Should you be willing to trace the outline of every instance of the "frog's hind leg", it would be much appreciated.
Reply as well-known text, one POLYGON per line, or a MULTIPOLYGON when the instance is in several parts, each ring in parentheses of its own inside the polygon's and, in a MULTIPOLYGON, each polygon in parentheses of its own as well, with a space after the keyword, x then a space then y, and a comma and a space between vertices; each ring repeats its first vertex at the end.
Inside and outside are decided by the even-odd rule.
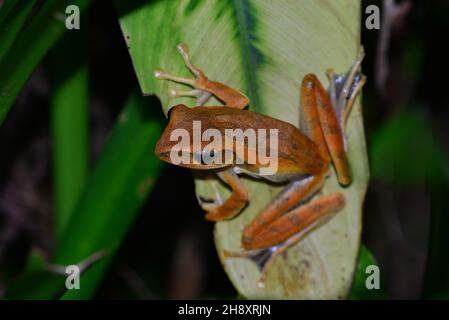
POLYGON ((255 238, 258 233, 265 228, 269 227, 271 223, 293 208, 309 200, 322 186, 325 180, 325 172, 321 174, 305 178, 301 180, 293 181, 281 191, 265 209, 244 228, 242 236, 242 243, 245 249, 251 250, 258 246, 255 238))
POLYGON ((323 225, 333 217, 340 210, 345 206, 345 197, 340 193, 333 194, 324 196, 292 210, 279 218, 263 229, 254 236, 254 248, 251 250, 239 252, 224 251, 224 256, 228 258, 233 258, 240 257, 247 258, 256 263, 261 273, 258 283, 259 287, 263 287, 267 272, 272 264, 275 257, 284 252, 290 247, 297 243, 312 231, 323 225))
POLYGON ((304 231, 310 231, 310 226, 315 226, 318 221, 320 226, 321 225, 335 215, 340 210, 344 207, 345 203, 344 196, 340 193, 334 193, 334 194, 322 196, 305 204, 295 208, 280 217, 258 232, 257 234, 253 235, 253 242, 250 249, 255 249, 274 246, 285 241, 297 233, 304 233, 304 231))
POLYGON ((224 102, 227 107, 243 109, 249 104, 249 99, 242 93, 220 82, 209 80, 201 69, 195 66, 190 59, 187 45, 183 44, 179 44, 177 47, 178 51, 182 57, 187 68, 191 71, 195 78, 193 79, 171 75, 161 69, 157 69, 154 74, 157 79, 169 80, 188 85, 196 89, 188 92, 179 92, 173 91, 171 95, 175 97, 184 96, 193 96, 197 97, 202 106, 210 97, 212 94, 220 100, 224 102), (207 92, 207 94, 203 94, 203 92, 207 92))
POLYGON ((334 69, 328 69, 326 73, 330 83, 330 86, 328 91, 334 109, 337 115, 341 128, 344 129, 356 98, 366 81, 366 76, 361 73, 361 64, 365 55, 363 47, 361 47, 358 57, 348 72, 341 74, 335 74, 334 69))

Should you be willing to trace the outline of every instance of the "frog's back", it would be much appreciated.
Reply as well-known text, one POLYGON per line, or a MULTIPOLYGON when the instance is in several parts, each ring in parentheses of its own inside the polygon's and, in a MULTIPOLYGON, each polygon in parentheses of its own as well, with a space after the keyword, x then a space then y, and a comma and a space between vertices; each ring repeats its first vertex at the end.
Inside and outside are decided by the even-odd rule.
MULTIPOLYGON (((191 123, 194 121, 201 121, 202 131, 211 128, 218 129, 224 135, 226 135, 226 129, 233 131, 240 129, 245 132, 250 128, 258 135, 261 128, 265 133, 265 145, 271 149, 266 152, 267 157, 272 151, 277 151, 278 167, 277 177, 280 181, 284 180, 281 176, 285 176, 285 180, 290 180, 291 175, 305 176, 303 175, 313 175, 319 173, 326 164, 320 155, 317 147, 314 142, 310 139, 296 127, 289 123, 261 114, 251 111, 219 106, 221 107, 199 107, 189 108, 185 107, 183 121, 187 121, 191 123), (277 130, 277 143, 271 143, 270 139, 272 130, 277 130), (274 146, 277 150, 271 150, 274 146)), ((257 171, 260 166, 259 162, 254 165, 246 165, 247 169, 257 171)), ((241 147, 250 152, 257 152, 257 150, 248 150, 248 146, 241 147)))

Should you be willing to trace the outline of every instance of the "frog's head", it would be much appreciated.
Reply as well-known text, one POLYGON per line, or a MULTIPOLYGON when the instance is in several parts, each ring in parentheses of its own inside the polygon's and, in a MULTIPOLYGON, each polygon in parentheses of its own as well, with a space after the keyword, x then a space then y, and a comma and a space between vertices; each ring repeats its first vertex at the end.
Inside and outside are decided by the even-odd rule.
POLYGON ((208 129, 215 129, 216 134, 220 133, 220 128, 214 128, 211 114, 206 110, 210 107, 201 107, 189 108, 183 104, 179 104, 170 109, 168 114, 169 122, 157 144, 155 150, 156 155, 162 160, 169 163, 184 167, 196 169, 217 169, 230 166, 233 162, 233 151, 226 152, 223 148, 224 145, 221 134, 219 139, 210 139, 203 141, 208 129))

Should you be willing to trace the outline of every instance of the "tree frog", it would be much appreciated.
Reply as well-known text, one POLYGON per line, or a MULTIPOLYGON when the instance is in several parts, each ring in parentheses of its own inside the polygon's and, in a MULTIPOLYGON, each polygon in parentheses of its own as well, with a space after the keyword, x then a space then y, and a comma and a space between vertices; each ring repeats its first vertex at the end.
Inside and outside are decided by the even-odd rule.
MULTIPOLYGON (((197 107, 189 108, 181 104, 174 106, 169 113, 169 122, 156 146, 155 154, 162 160, 172 164, 170 153, 178 142, 170 138, 174 130, 181 128, 192 134, 192 121, 200 121, 204 129, 211 128, 224 132, 226 128, 256 129, 267 129, 274 128, 278 130, 278 170, 274 175, 259 175, 260 164, 239 163, 211 164, 198 161, 180 165, 195 169, 215 170, 218 176, 231 190, 231 195, 224 201, 219 197, 212 203, 200 203, 207 212, 206 219, 213 221, 231 219, 240 213, 249 200, 249 194, 237 175, 243 174, 277 183, 285 184, 285 187, 253 221, 243 228, 242 240, 243 252, 225 252, 226 257, 246 257, 256 262, 261 272, 261 284, 268 266, 274 257, 302 239, 311 231, 324 224, 345 206, 345 198, 341 192, 317 196, 323 185, 333 163, 340 184, 347 187, 352 180, 347 154, 347 142, 343 131, 355 100, 366 79, 360 70, 364 53, 362 48, 357 59, 348 72, 337 76, 331 68, 326 72, 331 85, 328 93, 314 74, 305 74, 300 89, 301 100, 299 129, 289 123, 265 115, 245 110, 250 101, 244 94, 222 83, 208 79, 202 70, 190 62, 188 47, 181 43, 177 48, 186 66, 194 76, 193 79, 171 75, 159 68, 155 72, 156 78, 188 85, 194 89, 184 92, 170 91, 171 97, 197 97, 197 107), (225 104, 223 106, 202 106, 213 95, 225 104)), ((213 150, 213 152, 229 152, 233 154, 240 148, 248 155, 257 152, 257 148, 248 148, 243 141, 238 141, 231 150, 213 150)), ((188 145, 182 151, 194 158, 192 145, 188 145)), ((200 150, 205 147, 202 143, 200 150)))

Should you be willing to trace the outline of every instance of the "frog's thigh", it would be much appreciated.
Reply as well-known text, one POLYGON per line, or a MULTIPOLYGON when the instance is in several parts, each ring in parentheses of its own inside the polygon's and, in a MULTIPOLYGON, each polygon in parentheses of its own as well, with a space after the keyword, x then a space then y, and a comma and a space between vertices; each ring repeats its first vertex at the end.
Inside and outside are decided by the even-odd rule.
POLYGON ((323 196, 306 204, 292 210, 267 225, 252 236, 252 241, 244 244, 245 249, 249 250, 260 249, 276 245, 285 241, 288 247, 300 240, 311 231, 317 228, 327 222, 331 218, 340 210, 344 208, 345 204, 345 199, 342 193, 334 193, 334 194, 323 196), (294 241, 286 241, 295 234, 294 241))
POLYGON ((300 122, 300 130, 315 143, 321 156, 326 162, 330 162, 330 157, 322 130, 317 108, 317 86, 320 86, 319 81, 314 74, 308 74, 302 79, 301 90, 300 122))
POLYGON ((332 159, 336 169, 339 181, 342 185, 348 185, 351 181, 351 174, 345 148, 344 136, 336 110, 337 110, 332 104, 327 92, 317 77, 313 74, 309 74, 304 77, 301 87, 301 121, 300 125, 301 129, 317 146, 321 156, 328 162, 332 159))
POLYGON ((345 148, 344 135, 337 116, 336 112, 326 91, 317 78, 316 87, 316 91, 317 111, 322 131, 331 157, 334 164, 339 182, 343 185, 347 185, 351 183, 352 179, 351 172, 345 148))
POLYGON ((325 178, 325 173, 309 177, 301 180, 293 181, 282 190, 276 197, 250 224, 246 226, 243 232, 242 240, 244 247, 251 246, 254 239, 254 235, 288 211, 313 195, 316 191, 320 189, 324 182, 325 178))
POLYGON ((225 202, 217 206, 210 207, 206 209, 208 212, 205 218, 212 221, 216 221, 230 219, 237 215, 241 211, 248 201, 248 193, 246 189, 235 172, 234 173, 233 168, 218 172, 217 174, 231 189, 232 193, 225 202))

